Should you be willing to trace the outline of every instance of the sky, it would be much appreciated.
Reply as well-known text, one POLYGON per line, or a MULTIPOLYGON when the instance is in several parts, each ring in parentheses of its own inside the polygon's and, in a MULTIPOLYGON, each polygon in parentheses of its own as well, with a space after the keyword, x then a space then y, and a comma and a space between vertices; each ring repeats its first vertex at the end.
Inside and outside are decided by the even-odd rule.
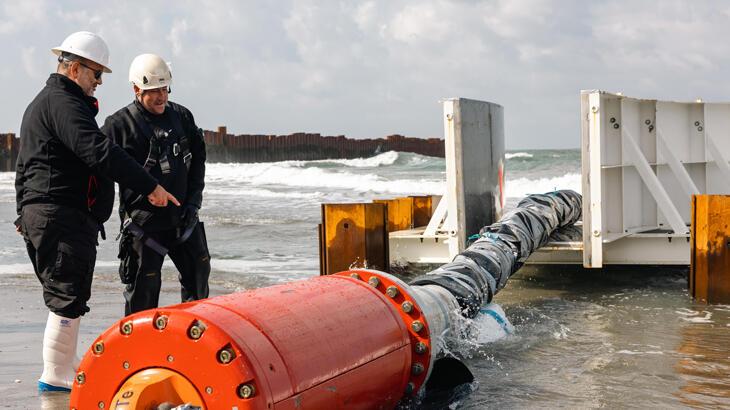
POLYGON ((503 105, 507 149, 576 148, 580 146, 580 89, 601 89, 634 97, 683 101, 730 101, 730 2, 706 1, 451 0, 330 1, 326 0, 273 1, 198 0, 194 1, 98 1, 0 0, 0 45, 4 59, 0 71, 5 96, 0 103, 0 132, 18 132, 25 107, 40 90, 57 65, 50 50, 74 31, 87 30, 100 34, 110 46, 112 74, 105 75, 96 95, 100 101, 99 122, 134 98, 128 78, 128 66, 138 53, 157 53, 172 64, 173 78, 171 99, 191 109, 199 126, 209 130, 225 124, 232 134, 284 134, 306 132, 362 138, 399 134, 422 138, 443 136, 441 98, 466 97, 503 105))

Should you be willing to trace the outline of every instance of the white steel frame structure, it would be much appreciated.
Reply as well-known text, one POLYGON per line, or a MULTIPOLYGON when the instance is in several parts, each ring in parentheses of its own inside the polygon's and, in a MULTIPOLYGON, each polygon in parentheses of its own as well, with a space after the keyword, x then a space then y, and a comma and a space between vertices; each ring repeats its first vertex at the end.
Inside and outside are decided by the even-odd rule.
POLYGON ((589 269, 612 264, 631 264, 688 265, 690 260, 690 201, 693 194, 730 194, 730 103, 678 102, 633 98, 597 90, 581 92, 582 178, 583 208, 583 243, 551 244, 537 252, 530 260, 536 263, 581 263, 589 269))

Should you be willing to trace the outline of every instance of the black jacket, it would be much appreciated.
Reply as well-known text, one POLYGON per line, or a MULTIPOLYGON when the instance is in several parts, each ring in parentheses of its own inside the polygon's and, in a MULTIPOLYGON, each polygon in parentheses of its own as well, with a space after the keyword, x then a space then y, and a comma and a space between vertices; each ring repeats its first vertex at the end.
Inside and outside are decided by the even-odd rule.
MULTIPOLYGON (((171 204, 164 208, 155 208, 146 201, 131 202, 136 198, 124 198, 124 190, 129 187, 120 183, 121 209, 130 214, 135 208, 154 213, 144 224, 145 231, 160 231, 179 227, 181 213, 186 205, 191 205, 199 209, 202 203, 202 194, 204 186, 206 151, 202 132, 195 123, 192 113, 186 108, 170 101, 161 115, 150 114, 136 99, 133 103, 148 126, 143 129, 135 120, 127 107, 122 108, 107 118, 102 128, 103 132, 111 138, 139 162, 144 165, 150 153, 150 136, 146 133, 155 130, 168 132, 168 136, 158 140, 157 147, 166 153, 171 172, 163 175, 159 161, 149 169, 150 174, 158 180, 163 187, 181 202, 181 208, 171 204), (191 155, 189 169, 185 164, 183 153, 173 154, 173 145, 180 142, 183 135, 187 138, 189 150, 191 155)), ((154 155, 155 160, 160 155, 154 155)))
MULTIPOLYGON (((151 193, 158 183, 131 157, 101 132, 94 118, 98 111, 97 100, 84 94, 81 88, 66 76, 55 73, 50 75, 45 86, 27 108, 24 114, 20 131, 20 146, 16 169, 16 200, 18 215, 23 205, 34 203, 48 203, 74 207, 94 214, 95 184, 104 185, 105 177, 123 184, 144 195, 151 193)), ((106 220, 111 212, 111 206, 104 206, 104 210, 97 212, 96 218, 101 221, 106 220)))

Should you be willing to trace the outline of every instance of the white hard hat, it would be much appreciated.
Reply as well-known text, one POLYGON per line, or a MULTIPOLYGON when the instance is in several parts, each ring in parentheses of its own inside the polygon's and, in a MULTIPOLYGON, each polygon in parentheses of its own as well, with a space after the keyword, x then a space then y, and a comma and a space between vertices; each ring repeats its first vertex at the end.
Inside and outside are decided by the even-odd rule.
POLYGON ((94 33, 86 31, 80 31, 72 34, 67 37, 60 46, 51 49, 52 52, 58 56, 62 53, 68 53, 85 58, 98 64, 103 66, 103 71, 110 74, 112 71, 109 67, 109 49, 106 43, 101 37, 94 33))
POLYGON ((129 81, 142 90, 148 90, 171 86, 172 76, 169 65, 160 56, 153 54, 142 54, 135 57, 131 64, 129 74, 129 81))

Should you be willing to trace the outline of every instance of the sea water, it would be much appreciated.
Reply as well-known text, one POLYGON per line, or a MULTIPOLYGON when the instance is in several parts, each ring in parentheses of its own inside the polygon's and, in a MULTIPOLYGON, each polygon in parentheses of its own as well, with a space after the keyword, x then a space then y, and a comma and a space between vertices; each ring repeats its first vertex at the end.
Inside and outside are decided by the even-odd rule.
MULTIPOLYGON (((448 403, 450 408, 626 408, 730 407, 730 306, 707 306, 694 303, 687 293, 686 270, 661 268, 652 270, 619 268, 602 271, 585 271, 569 268, 538 269, 528 267, 514 275, 495 299, 511 324, 510 332, 498 333, 489 317, 479 316, 470 323, 471 331, 450 341, 449 352, 464 360, 476 377, 472 391, 448 403)), ((211 287, 219 293, 239 291, 316 276, 319 270, 317 226, 321 218, 320 204, 327 202, 360 202, 413 194, 443 194, 445 187, 445 160, 408 153, 388 152, 367 159, 305 161, 245 164, 208 164, 201 220, 205 221, 212 262, 211 287)), ((526 150, 506 153, 506 199, 509 207, 528 194, 563 189, 581 190, 580 153, 576 150, 526 150)), ((0 173, 0 238, 0 285, 33 290, 40 300, 40 290, 20 237, 13 233, 12 222, 15 218, 14 173, 0 173)), ((100 243, 93 289, 121 288, 116 275, 118 218, 115 214, 106 225, 109 239, 100 243)), ((174 267, 168 261, 163 269, 165 283, 175 283, 174 267)))

